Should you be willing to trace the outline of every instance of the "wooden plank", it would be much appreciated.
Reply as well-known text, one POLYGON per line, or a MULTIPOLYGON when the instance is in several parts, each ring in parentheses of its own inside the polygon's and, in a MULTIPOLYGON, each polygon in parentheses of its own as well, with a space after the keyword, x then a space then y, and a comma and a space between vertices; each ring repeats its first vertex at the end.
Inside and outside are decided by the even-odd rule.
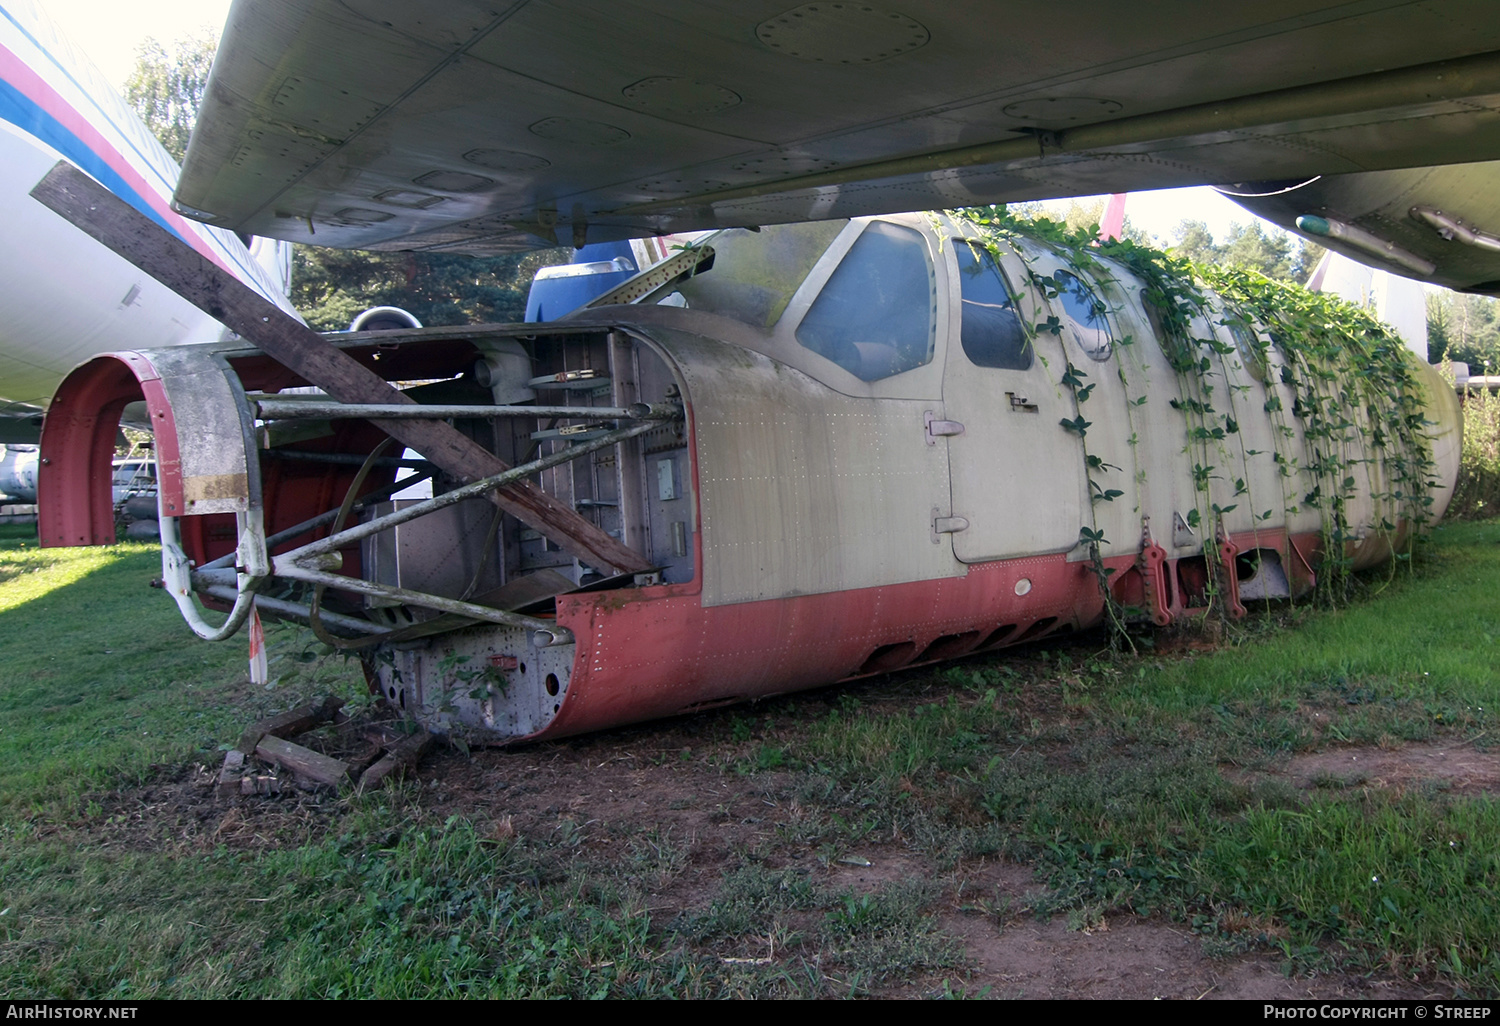
POLYGON ((236 745, 239 752, 254 752, 262 739, 268 735, 284 738, 296 736, 332 719, 344 704, 344 700, 330 696, 319 702, 296 708, 262 720, 247 728, 236 745))
POLYGON ((236 794, 240 792, 245 763, 245 755, 243 751, 236 749, 227 752, 224 764, 218 777, 217 786, 219 793, 226 796, 236 794))
POLYGON ((256 756, 267 762, 292 770, 299 775, 321 783, 336 785, 346 780, 349 773, 349 765, 341 760, 334 759, 280 738, 268 735, 260 740, 255 750, 256 756))
MULTIPOLYGON (((413 403, 411 399, 203 255, 63 160, 30 193, 39 202, 218 320, 296 373, 342 402, 368 404, 413 403)), ((519 482, 489 496, 496 504, 590 565, 628 570, 646 570, 647 560, 529 482, 519 482)), ((375 421, 385 432, 465 483, 504 472, 509 466, 444 421, 375 421)))
POLYGON ((350 773, 351 777, 355 778, 359 777, 385 755, 381 746, 371 743, 365 751, 349 759, 350 773))
POLYGON ((414 768, 422 756, 435 740, 433 735, 424 730, 420 730, 399 743, 387 754, 362 774, 359 781, 359 789, 364 790, 381 786, 387 778, 397 774, 403 774, 407 769, 414 768))

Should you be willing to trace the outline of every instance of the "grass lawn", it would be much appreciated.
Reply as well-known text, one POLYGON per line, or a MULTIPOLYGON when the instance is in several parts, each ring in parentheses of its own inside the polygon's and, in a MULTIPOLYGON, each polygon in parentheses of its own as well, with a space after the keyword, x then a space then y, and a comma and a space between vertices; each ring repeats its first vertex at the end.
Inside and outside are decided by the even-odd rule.
POLYGON ((1342 610, 1262 609, 1212 646, 1193 636, 1157 636, 1154 649, 1117 657, 1092 637, 520 752, 439 753, 416 780, 382 792, 223 799, 209 793, 206 773, 248 722, 331 691, 365 702, 358 672, 317 656, 299 631, 272 634, 282 683, 268 691, 247 684, 243 642, 199 643, 151 581, 161 571, 154 546, 39 551, 28 528, 0 527, 0 991, 13 998, 842 995, 971 993, 985 989, 954 921, 1002 931, 1019 922, 1061 921, 1080 931, 1128 918, 1193 933, 1206 958, 1274 957, 1285 972, 1387 978, 1445 994, 1500 994, 1500 807, 1491 782, 1417 771, 1455 751, 1490 760, 1500 688, 1500 520, 1439 528, 1415 571, 1365 582, 1366 593, 1342 610), (1016 866, 1036 874, 1024 897, 977 881, 981 867, 1016 866), (846 875, 870 853, 907 870, 854 887, 846 875), (565 763, 584 767, 573 792, 532 784, 565 763), (1386 768, 1365 777, 1342 767, 1356 757, 1386 768))

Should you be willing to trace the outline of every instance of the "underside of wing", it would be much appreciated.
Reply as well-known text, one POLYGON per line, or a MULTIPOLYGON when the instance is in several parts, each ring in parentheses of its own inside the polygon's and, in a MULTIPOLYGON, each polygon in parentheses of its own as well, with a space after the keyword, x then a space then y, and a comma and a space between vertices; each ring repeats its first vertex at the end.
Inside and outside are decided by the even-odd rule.
POLYGON ((1462 291, 1500 296, 1500 237, 1490 230, 1500 225, 1500 163, 1488 162, 1313 177, 1309 180, 1248 182, 1222 188, 1225 193, 1256 214, 1363 263, 1462 291))
POLYGON ((351 248, 489 253, 682 231, 1185 185, 1345 175, 1500 159, 1500 25, 1491 0, 1295 0, 1229 5, 1163 0, 1143 3, 937 0, 790 3, 786 0, 495 0, 236 0, 176 196, 180 210, 212 223, 282 239, 351 248))

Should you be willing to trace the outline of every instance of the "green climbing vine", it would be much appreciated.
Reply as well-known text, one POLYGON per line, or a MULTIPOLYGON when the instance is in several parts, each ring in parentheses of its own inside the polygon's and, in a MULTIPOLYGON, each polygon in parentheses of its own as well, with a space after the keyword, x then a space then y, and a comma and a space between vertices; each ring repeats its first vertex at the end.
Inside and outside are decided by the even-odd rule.
POLYGON ((1233 381, 1223 362, 1236 351, 1234 345, 1219 338, 1210 322, 1214 309, 1211 296, 1202 290, 1191 265, 1164 252, 1125 241, 1101 244, 1098 251, 1131 270, 1142 283, 1142 304, 1156 331, 1160 348, 1176 378, 1178 395, 1168 403, 1184 417, 1194 503, 1185 516, 1185 526, 1204 541, 1205 600, 1209 611, 1226 612, 1219 599, 1225 590, 1222 565, 1207 554, 1227 532, 1224 517, 1239 507, 1241 497, 1249 498, 1249 473, 1241 454, 1242 474, 1234 475, 1227 443, 1241 432, 1233 407, 1233 381), (1233 486, 1232 501, 1216 502, 1212 491, 1215 480, 1233 486))
MULTIPOLYGON (((1239 269, 1213 268, 1202 271, 1206 282, 1249 317, 1265 325, 1280 359, 1279 379, 1294 395, 1293 415, 1301 422, 1309 458, 1306 470, 1313 483, 1300 503, 1321 513, 1326 594, 1335 600, 1347 590, 1352 563, 1349 546, 1365 540, 1363 530, 1374 530, 1396 551, 1431 524, 1435 466, 1425 432, 1429 424, 1412 358, 1396 333, 1361 309, 1334 297, 1285 285, 1239 269), (1359 502, 1361 474, 1371 506, 1366 524, 1351 516, 1351 505, 1359 502)), ((1397 551, 1398 561, 1410 555, 1397 551)))
MULTIPOLYGON (((1146 387, 1133 388, 1126 358, 1135 337, 1119 328, 1125 291, 1115 268, 1128 271, 1162 353, 1177 379, 1177 394, 1168 401, 1184 420, 1184 449, 1195 498, 1185 525, 1203 539, 1209 606, 1222 612, 1223 568, 1207 552, 1227 531, 1226 516, 1237 510, 1256 527, 1275 518, 1276 508, 1254 493, 1251 459, 1268 456, 1275 468, 1281 511, 1287 519, 1315 510, 1323 539, 1318 593, 1336 603, 1348 593, 1354 546, 1374 531, 1396 551, 1431 522, 1433 470, 1421 387, 1411 358, 1394 332, 1351 304, 1238 269, 1193 266, 1163 251, 1126 241, 1098 241, 1091 229, 1072 230, 1049 219, 1023 220, 998 206, 949 213, 998 258, 1003 245, 1027 264, 1031 285, 1051 302, 1067 287, 1082 288, 1104 326, 1125 399, 1132 448, 1139 438, 1138 409, 1150 399, 1146 387), (1075 273, 1067 283, 1032 269, 1038 247, 1056 253, 1075 273), (1261 414, 1270 426, 1271 450, 1250 449, 1242 430, 1247 418, 1261 414), (1265 394, 1257 405, 1255 380, 1265 394)), ((1127 494, 1115 485, 1123 470, 1089 449, 1087 408, 1098 383, 1065 356, 1058 386, 1072 394, 1073 415, 1059 424, 1080 445, 1090 501, 1079 535, 1104 595, 1110 621, 1123 636, 1123 613, 1114 599, 1102 553, 1109 542, 1094 510, 1127 494)), ((1026 327, 1030 338, 1062 335, 1063 325, 1055 314, 1026 327)), ((1139 458, 1133 471, 1137 498, 1145 491, 1145 471, 1139 458)))
MULTIPOLYGON (((1029 283, 1050 301, 1058 298, 1066 287, 1082 287, 1092 308, 1106 327, 1111 349, 1132 344, 1134 338, 1118 333, 1111 322, 1110 311, 1096 285, 1111 279, 1105 266, 1092 259, 1087 247, 1093 235, 1048 220, 1024 221, 1010 216, 1002 206, 961 212, 962 219, 980 229, 979 241, 988 247, 998 267, 1001 239, 1028 265, 1029 283), (1069 266, 1089 273, 1076 275, 1071 283, 1060 282, 1057 275, 1040 274, 1032 267, 1025 248, 1016 244, 1024 237, 1043 242, 1056 252, 1070 254, 1069 266)), ((1072 417, 1060 419, 1060 426, 1077 438, 1086 472, 1089 503, 1086 514, 1088 522, 1080 526, 1078 536, 1100 588, 1113 645, 1134 647, 1126 629, 1126 612, 1115 597, 1109 581, 1115 570, 1104 563, 1103 546, 1109 543, 1093 511, 1101 503, 1112 503, 1126 494, 1123 489, 1111 487, 1110 475, 1124 470, 1090 450, 1087 439, 1091 422, 1086 419, 1085 409, 1099 383, 1086 380, 1090 375, 1064 356, 1062 375, 1055 385, 1067 390, 1072 400, 1072 417)), ((1061 346, 1062 321, 1054 314, 1035 324, 1023 325, 1034 348, 1039 335, 1052 335, 1061 346)), ((1129 388, 1124 359, 1117 361, 1117 371, 1123 387, 1129 388)), ((1046 358, 1038 349, 1037 355, 1047 367, 1046 358)), ((1138 484, 1142 473, 1137 469, 1138 484)))

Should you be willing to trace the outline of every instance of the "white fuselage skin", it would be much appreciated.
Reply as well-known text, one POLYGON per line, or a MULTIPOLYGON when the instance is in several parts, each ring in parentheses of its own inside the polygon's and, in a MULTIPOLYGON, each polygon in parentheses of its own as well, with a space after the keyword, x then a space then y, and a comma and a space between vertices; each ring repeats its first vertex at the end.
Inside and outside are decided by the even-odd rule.
POLYGON ((37 495, 37 474, 40 455, 35 446, 12 446, 0 445, 0 505, 5 502, 20 503, 35 503, 37 495))
POLYGON ((32 199, 29 192, 59 160, 70 160, 142 211, 178 233, 197 250, 291 312, 284 295, 285 245, 257 239, 253 251, 231 233, 187 220, 169 209, 179 167, 85 57, 67 42, 30 0, 0 0, 0 413, 17 403, 44 408, 59 381, 71 368, 99 353, 132 348, 217 340, 225 334, 223 326, 32 199))

